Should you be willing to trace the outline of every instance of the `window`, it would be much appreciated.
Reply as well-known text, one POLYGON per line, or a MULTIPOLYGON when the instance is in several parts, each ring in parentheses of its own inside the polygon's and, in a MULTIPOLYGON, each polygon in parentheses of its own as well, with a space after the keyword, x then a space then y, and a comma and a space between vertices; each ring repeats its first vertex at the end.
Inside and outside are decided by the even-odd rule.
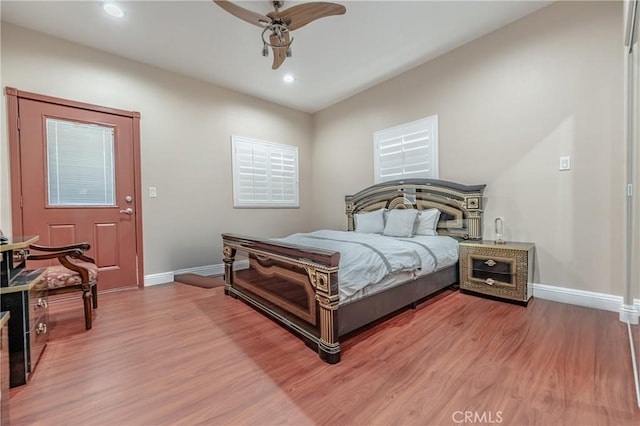
POLYGON ((299 207, 298 154, 298 149, 294 146, 272 143, 233 135, 232 143, 233 179, 234 207, 299 207))
POLYGON ((374 161, 375 183, 404 178, 438 178, 438 116, 434 115, 426 118, 378 131, 374 133, 374 161))
POLYGON ((72 122, 58 119, 46 118, 48 198, 48 206, 115 206, 115 193, 114 132, 113 128, 98 125, 72 122))

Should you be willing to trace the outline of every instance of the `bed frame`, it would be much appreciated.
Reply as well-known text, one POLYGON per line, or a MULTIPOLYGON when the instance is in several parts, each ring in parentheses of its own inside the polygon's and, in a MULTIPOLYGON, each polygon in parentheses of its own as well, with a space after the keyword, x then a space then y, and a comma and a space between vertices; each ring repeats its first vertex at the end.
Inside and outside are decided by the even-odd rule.
MULTIPOLYGON (((222 233, 225 270, 225 294, 242 299, 281 323, 305 339, 306 343, 317 350, 322 360, 334 365, 340 361, 340 337, 369 323, 407 306, 415 306, 418 301, 458 282, 458 267, 454 265, 428 275, 350 302, 339 304, 338 273, 340 253, 317 248, 295 245, 272 240, 222 233), (237 253, 242 253, 249 259, 249 268, 233 268, 237 253)), ((349 231, 354 230, 354 214, 378 209, 413 208, 417 209, 438 208, 441 212, 437 233, 463 239, 482 239, 482 197, 485 185, 468 186, 440 180, 422 179, 405 179, 377 184, 345 198, 349 231)))

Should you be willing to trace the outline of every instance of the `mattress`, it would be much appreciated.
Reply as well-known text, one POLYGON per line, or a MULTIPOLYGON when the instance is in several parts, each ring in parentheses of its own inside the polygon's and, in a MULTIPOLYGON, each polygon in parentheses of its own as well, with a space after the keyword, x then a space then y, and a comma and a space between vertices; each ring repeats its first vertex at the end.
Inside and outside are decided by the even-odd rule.
POLYGON ((309 233, 298 233, 277 240, 295 244, 316 247, 341 252, 338 275, 340 296, 340 303, 346 303, 413 279, 445 268, 458 262, 458 241, 448 236, 415 236, 411 238, 389 237, 377 234, 368 234, 340 231, 322 230, 309 233))

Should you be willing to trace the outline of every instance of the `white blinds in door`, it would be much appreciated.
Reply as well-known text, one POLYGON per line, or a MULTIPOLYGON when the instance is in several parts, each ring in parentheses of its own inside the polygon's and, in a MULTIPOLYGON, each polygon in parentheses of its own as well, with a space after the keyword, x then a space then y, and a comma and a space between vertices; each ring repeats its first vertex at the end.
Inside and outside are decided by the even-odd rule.
POLYGON ((423 119, 375 132, 374 137, 374 161, 375 183, 397 179, 408 178, 438 178, 438 145, 437 116, 432 116, 423 119))
POLYGON ((232 143, 234 191, 234 207, 299 207, 298 170, 298 152, 297 147, 266 142, 237 136, 233 136, 232 143))
POLYGON ((53 206, 115 206, 114 143, 114 130, 110 127, 46 118, 47 148, 48 205, 53 206))

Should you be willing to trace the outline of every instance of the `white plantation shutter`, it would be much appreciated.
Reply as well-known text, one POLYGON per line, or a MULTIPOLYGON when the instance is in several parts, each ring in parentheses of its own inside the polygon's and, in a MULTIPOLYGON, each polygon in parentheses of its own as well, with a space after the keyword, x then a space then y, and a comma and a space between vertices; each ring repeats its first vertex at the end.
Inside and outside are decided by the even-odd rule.
POLYGON ((437 114, 423 119, 375 132, 374 137, 374 161, 375 183, 404 178, 438 178, 438 145, 437 114))
POLYGON ((232 140, 234 199, 234 207, 299 207, 298 158, 298 151, 296 146, 277 144, 233 135, 232 140))

